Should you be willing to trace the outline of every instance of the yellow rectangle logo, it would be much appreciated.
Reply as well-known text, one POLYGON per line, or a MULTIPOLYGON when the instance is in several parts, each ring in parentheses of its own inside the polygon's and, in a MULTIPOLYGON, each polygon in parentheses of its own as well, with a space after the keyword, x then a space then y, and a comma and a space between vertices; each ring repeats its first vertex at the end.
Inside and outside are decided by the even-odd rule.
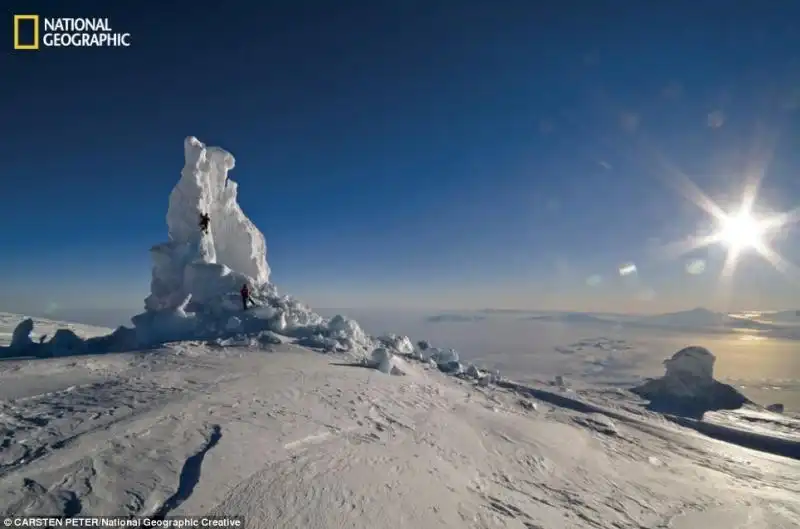
POLYGON ((14 15, 14 50, 39 50, 39 15, 14 15), (33 43, 20 43, 20 23, 24 21, 30 21, 34 24, 33 35, 33 43))

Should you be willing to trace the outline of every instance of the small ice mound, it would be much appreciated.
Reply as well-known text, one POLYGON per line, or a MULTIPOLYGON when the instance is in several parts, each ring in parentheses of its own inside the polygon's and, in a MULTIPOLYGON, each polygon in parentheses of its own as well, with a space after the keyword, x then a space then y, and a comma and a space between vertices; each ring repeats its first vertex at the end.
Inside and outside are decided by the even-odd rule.
POLYGON ((458 352, 453 349, 439 349, 437 348, 432 356, 436 360, 437 364, 441 365, 446 364, 455 363, 459 362, 460 358, 458 352))
POLYGON ((392 334, 379 337, 379 342, 384 346, 401 355, 412 356, 415 350, 414 346, 408 336, 403 336, 392 334))
POLYGON ((374 350, 367 361, 367 365, 385 374, 400 376, 407 375, 410 371, 410 366, 401 359, 397 357, 385 347, 379 347, 374 350))
POLYGON ((476 366, 474 364, 470 364, 464 372, 465 376, 478 380, 483 378, 488 375, 482 371, 476 366))
POLYGON ((328 337, 336 340, 348 350, 355 350, 368 344, 369 342, 367 335, 356 321, 337 314, 327 323, 328 337))
POLYGON ((282 334, 298 338, 297 344, 307 347, 322 349, 327 352, 345 352, 357 357, 363 357, 374 348, 375 343, 371 337, 366 334, 357 322, 338 314, 330 320, 320 318, 319 323, 313 324, 303 327, 295 327, 288 325, 286 330, 282 334))
MULTIPOLYGON (((284 323, 281 325, 279 321, 275 326, 282 327, 286 331, 301 331, 305 329, 312 329, 318 326, 325 324, 325 320, 320 316, 312 311, 309 307, 299 301, 288 295, 278 296, 277 295, 267 295, 264 300, 269 306, 262 309, 256 309, 255 313, 270 318, 275 318, 282 319, 284 323)), ((273 328, 274 332, 281 332, 283 331, 273 328)))
POLYGON ((455 375, 460 374, 464 371, 458 352, 453 349, 443 349, 432 347, 425 341, 425 348, 418 348, 413 356, 419 360, 434 365, 441 371, 446 373, 455 375))
POLYGON ((737 409, 752 402, 730 385, 720 383, 713 378, 714 355, 704 347, 690 346, 679 351, 669 359, 665 360, 666 373, 664 377, 650 380, 630 391, 650 401, 649 409, 656 411, 690 417, 702 417, 706 411, 726 409, 737 409))
POLYGON ((457 373, 463 378, 476 380, 478 385, 482 387, 486 387, 492 384, 496 384, 502 380, 498 371, 491 372, 478 368, 475 364, 470 364, 465 368, 461 367, 461 371, 457 373))

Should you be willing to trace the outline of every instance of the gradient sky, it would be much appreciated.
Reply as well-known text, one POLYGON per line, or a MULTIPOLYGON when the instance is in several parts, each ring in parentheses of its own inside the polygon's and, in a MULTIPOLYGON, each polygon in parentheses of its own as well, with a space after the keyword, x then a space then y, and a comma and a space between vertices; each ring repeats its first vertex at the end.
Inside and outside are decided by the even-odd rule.
MULTIPOLYGON (((0 241, 0 311, 38 311, 51 307, 139 309, 149 287, 149 247, 165 239, 167 196, 182 170, 182 141, 189 134, 233 152, 238 164, 230 176, 240 184, 240 205, 266 235, 273 278, 280 288, 316 306, 469 308, 494 307, 651 312, 706 306, 717 309, 797 308, 800 288, 756 255, 746 255, 726 289, 718 285, 725 249, 715 246, 675 259, 655 250, 698 231, 710 218, 675 190, 675 168, 724 205, 738 201, 746 173, 766 169, 759 205, 784 212, 800 204, 798 109, 800 105, 800 48, 797 37, 800 3, 795 1, 743 2, 535 2, 530 0, 247 2, 45 2, 8 0, 7 47, 0 57, 3 123, 9 123, 1 143, 3 184, 0 241), (11 51, 11 12, 49 16, 107 16, 115 30, 132 33, 132 48, 11 51), (637 273, 620 277, 618 267, 632 261, 637 273), (702 273, 687 274, 687 263, 703 262, 702 273)), ((800 262, 796 229, 786 229, 773 246, 788 260, 800 262)))

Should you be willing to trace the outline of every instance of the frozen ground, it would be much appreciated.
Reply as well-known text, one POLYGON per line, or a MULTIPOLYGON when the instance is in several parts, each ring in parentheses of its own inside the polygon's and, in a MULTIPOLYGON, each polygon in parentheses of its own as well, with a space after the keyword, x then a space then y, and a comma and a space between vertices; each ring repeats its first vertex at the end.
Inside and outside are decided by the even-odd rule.
POLYGON ((287 343, 267 349, 214 347, 199 343, 179 343, 152 352, 29 360, 8 360, 0 363, 2 449, 0 453, 0 496, 4 514, 112 514, 161 516, 179 514, 242 514, 250 527, 276 528, 385 527, 645 528, 795 528, 800 518, 800 462, 714 440, 637 408, 612 392, 577 393, 563 402, 547 403, 554 390, 540 389, 542 400, 513 389, 479 387, 415 363, 407 376, 391 376, 349 364, 337 355, 321 355, 287 343), (7 382, 47 374, 48 384, 42 389, 7 382), (601 413, 580 408, 574 401, 594 398, 601 413))

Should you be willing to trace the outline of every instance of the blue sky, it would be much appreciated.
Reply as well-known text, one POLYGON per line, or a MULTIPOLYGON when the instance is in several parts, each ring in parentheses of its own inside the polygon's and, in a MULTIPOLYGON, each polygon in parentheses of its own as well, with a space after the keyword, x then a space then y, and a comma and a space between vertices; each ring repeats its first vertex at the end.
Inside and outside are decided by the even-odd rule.
MULTIPOLYGON (((182 168, 182 140, 189 135, 230 150, 238 160, 231 177, 240 183, 240 204, 266 235, 273 278, 280 288, 318 306, 457 308, 500 307, 651 312, 704 306, 735 309, 795 308, 800 290, 755 254, 744 255, 725 297, 719 297, 718 277, 725 249, 714 247, 669 260, 652 249, 694 233, 709 217, 673 189, 665 162, 678 168, 715 199, 735 201, 750 166, 767 167, 759 204, 784 212, 800 202, 797 110, 800 99, 800 53, 795 36, 800 7, 796 2, 616 2, 446 1, 230 2, 222 8, 178 1, 145 9, 140 2, 24 2, 10 1, 10 13, 37 12, 44 16, 107 16, 115 30, 131 32, 133 45, 126 49, 51 49, 1 54, 3 120, 12 124, 0 145, 4 163, 0 310, 34 311, 50 307, 139 309, 149 288, 149 246, 165 239, 167 197, 182 168), (699 258, 706 265, 702 274, 686 274, 686 263, 699 258), (629 261, 637 265, 637 274, 621 277, 618 268, 629 261)), ((797 230, 786 230, 773 246, 788 259, 798 262, 797 230)))

